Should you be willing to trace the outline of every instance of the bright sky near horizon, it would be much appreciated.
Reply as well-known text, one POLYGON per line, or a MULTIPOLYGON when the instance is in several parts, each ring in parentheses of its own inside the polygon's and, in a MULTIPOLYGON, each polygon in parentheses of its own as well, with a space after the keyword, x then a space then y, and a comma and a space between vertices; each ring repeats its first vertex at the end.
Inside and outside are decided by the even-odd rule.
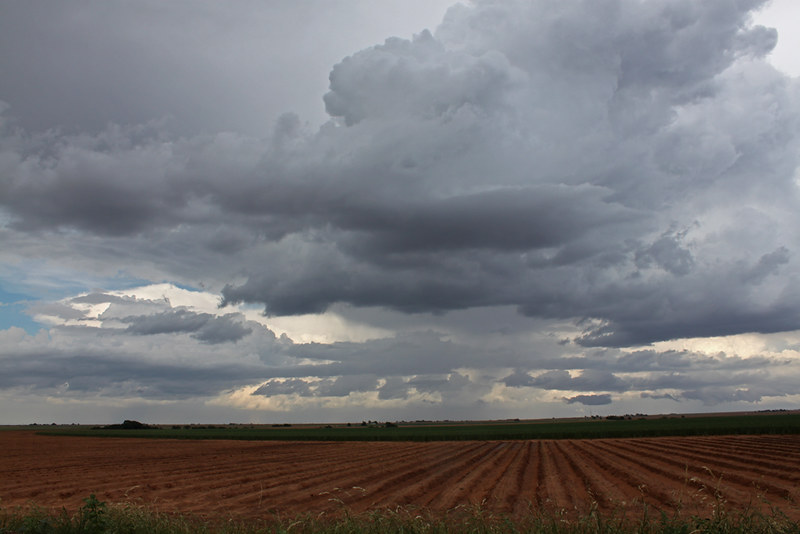
POLYGON ((240 422, 519 418, 643 412, 663 413, 800 407, 800 254, 800 58, 800 3, 789 0, 531 0, 463 2, 431 0, 307 0, 291 3, 195 0, 85 3, 35 0, 5 3, 0 12, 0 423, 148 421, 240 422))

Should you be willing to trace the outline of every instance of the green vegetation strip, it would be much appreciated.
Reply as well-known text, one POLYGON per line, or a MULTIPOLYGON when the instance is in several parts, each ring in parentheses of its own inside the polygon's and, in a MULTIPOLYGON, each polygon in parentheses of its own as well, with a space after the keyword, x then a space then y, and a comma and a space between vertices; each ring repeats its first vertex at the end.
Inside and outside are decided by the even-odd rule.
POLYGON ((719 507, 711 517, 683 516, 652 512, 646 506, 634 514, 623 510, 617 513, 599 514, 595 509, 578 516, 569 516, 562 511, 546 511, 532 510, 524 517, 514 518, 493 514, 479 507, 458 507, 442 515, 432 515, 423 510, 400 508, 353 515, 344 510, 333 516, 307 514, 303 516, 285 517, 274 515, 263 519, 211 518, 189 517, 156 511, 147 507, 131 504, 108 505, 91 494, 77 512, 46 510, 34 507, 10 510, 0 509, 0 534, 195 534, 240 534, 293 533, 352 534, 481 533, 622 534, 633 533, 646 534, 669 533, 770 534, 800 532, 800 525, 775 510, 767 514, 752 510, 733 513, 719 507))
POLYGON ((103 429, 84 427, 61 427, 40 431, 44 434, 114 437, 134 437, 184 439, 280 440, 321 441, 426 441, 499 440, 619 438, 680 436, 754 434, 800 434, 800 414, 738 415, 691 417, 639 418, 616 420, 600 420, 467 424, 415 424, 384 426, 275 427, 230 425, 226 426, 165 426, 143 429, 103 429))

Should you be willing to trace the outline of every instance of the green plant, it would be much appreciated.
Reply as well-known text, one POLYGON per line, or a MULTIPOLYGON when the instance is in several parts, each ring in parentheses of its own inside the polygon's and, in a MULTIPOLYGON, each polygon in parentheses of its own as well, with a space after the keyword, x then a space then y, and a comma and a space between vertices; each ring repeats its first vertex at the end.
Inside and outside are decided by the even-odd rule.
POLYGON ((533 508, 520 516, 512 517, 492 512, 481 505, 461 505, 442 515, 414 507, 396 507, 357 514, 344 509, 333 515, 307 513, 295 516, 274 515, 260 519, 203 518, 158 512, 146 507, 129 503, 107 505, 92 494, 84 500, 84 505, 72 516, 64 510, 50 512, 34 506, 7 511, 0 509, 0 534, 297 534, 443 534, 454 533, 487 534, 523 533, 574 534, 800 534, 800 524, 777 511, 767 514, 751 509, 736 512, 728 510, 709 517, 654 514, 643 509, 630 515, 628 509, 602 512, 595 505, 583 514, 570 513, 563 509, 533 508))
POLYGON ((93 492, 91 495, 83 500, 84 504, 79 510, 77 518, 77 527, 79 532, 89 534, 102 533, 106 531, 107 523, 107 507, 106 503, 98 500, 93 492))

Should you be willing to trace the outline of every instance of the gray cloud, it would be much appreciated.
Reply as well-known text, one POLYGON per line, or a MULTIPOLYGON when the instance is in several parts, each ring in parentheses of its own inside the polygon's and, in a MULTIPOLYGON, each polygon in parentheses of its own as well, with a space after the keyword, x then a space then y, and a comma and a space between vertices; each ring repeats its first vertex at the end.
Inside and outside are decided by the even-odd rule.
MULTIPOLYGON (((485 346, 471 342, 473 336, 486 338, 487 334, 464 319, 453 318, 446 334, 410 328, 401 335, 356 343, 302 344, 279 338, 262 326, 235 316, 230 319, 251 332, 232 343, 211 344, 199 335, 207 324, 227 325, 225 313, 202 313, 171 305, 169 300, 93 295, 65 300, 60 307, 42 308, 42 313, 61 314, 78 300, 113 301, 103 313, 70 326, 53 326, 47 335, 34 337, 12 331, 0 331, 1 389, 21 388, 67 399, 91 396, 150 399, 154 401, 199 398, 239 391, 244 385, 255 388, 245 394, 256 402, 277 399, 282 403, 315 403, 319 406, 332 402, 359 404, 361 397, 388 403, 425 403, 440 414, 490 414, 492 391, 506 391, 510 398, 529 389, 558 397, 566 391, 580 393, 563 399, 567 405, 603 406, 613 404, 617 410, 645 411, 634 402, 669 400, 697 409, 774 401, 795 394, 797 369, 792 358, 729 355, 653 349, 630 352, 611 349, 585 351, 559 344, 557 336, 537 344, 536 353, 528 353, 530 320, 519 322, 500 334, 487 337, 485 346)), ((421 404, 396 417, 420 417, 421 404)), ((483 327, 493 329, 488 318, 483 327)))
POLYGON ((408 386, 406 381, 399 377, 391 377, 378 389, 379 395, 379 399, 385 400, 390 399, 398 399, 405 398, 408 393, 408 386))
POLYGON ((380 339, 360 343, 342 342, 330 344, 310 344, 296 345, 287 349, 293 357, 315 360, 323 360, 341 362, 330 371, 335 375, 346 369, 349 374, 359 370, 363 373, 370 372, 379 372, 392 375, 415 374, 415 370, 424 369, 427 373, 440 372, 448 372, 454 368, 481 362, 479 358, 459 344, 443 340, 440 335, 433 332, 412 332, 396 336, 392 338, 380 339), (436 359, 431 358, 431 354, 436 354, 436 359))
POLYGON ((301 379, 294 378, 281 381, 271 381, 262 385, 253 392, 252 395, 260 395, 267 396, 296 394, 302 396, 308 396, 312 395, 310 383, 301 379))
POLYGON ((645 350, 641 350, 622 354, 616 359, 616 365, 627 372, 658 371, 682 372, 687 370, 716 369, 731 371, 762 368, 772 363, 767 358, 755 356, 745 359, 720 353, 712 356, 685 351, 679 351, 669 350, 665 351, 645 350))
POLYGON ((637 251, 635 255, 635 264, 641 269, 646 269, 654 265, 676 276, 681 276, 689 274, 694 264, 694 260, 690 251, 682 247, 680 243, 681 235, 672 235, 666 234, 642 250, 637 251))
POLYGON ((539 2, 454 8, 434 35, 424 32, 412 40, 392 39, 349 57, 334 67, 325 106, 335 119, 316 132, 305 129, 297 117, 284 114, 267 142, 234 133, 175 139, 157 125, 108 128, 95 136, 7 133, 3 202, 15 231, 69 235, 69 228, 97 236, 171 274, 200 276, 221 284, 224 303, 263 303, 270 314, 315 313, 337 303, 420 312, 512 304, 531 317, 599 320, 576 340, 586 346, 623 346, 679 337, 788 330, 800 326, 800 311, 790 288, 798 270, 789 247, 795 236, 793 169, 797 166, 797 115, 788 86, 759 59, 775 44, 774 32, 746 25, 750 4, 671 2, 636 3, 619 0, 597 13, 595 5, 575 1, 558 8, 539 2), (748 240, 744 257, 739 238, 712 230, 720 224, 733 224, 744 203, 781 230, 768 238, 748 240), (181 259, 162 256, 176 231, 186 238, 181 259), (755 169, 773 193, 747 184, 755 169), (769 122, 763 113, 778 106, 780 120, 769 122), (235 266, 224 263, 231 251, 238 254, 235 266), (762 284, 778 285, 775 291, 762 292, 762 284))
POLYGON ((599 394, 595 395, 579 395, 563 399, 565 403, 570 404, 577 403, 589 406, 594 406, 607 405, 612 403, 611 395, 607 394, 599 394))
POLYGON ((247 365, 237 365, 218 363, 211 366, 203 365, 189 366, 173 362, 149 362, 141 353, 116 351, 112 357, 98 350, 52 350, 4 357, 4 372, 0 384, 4 388, 24 387, 30 390, 45 393, 55 388, 61 388, 64 396, 100 395, 104 397, 135 397, 155 399, 166 399, 205 396, 212 392, 228 388, 247 380, 261 370, 247 365))
MULTIPOLYGON (((238 313, 215 314, 198 312, 185 307, 173 307, 168 298, 148 299, 129 294, 123 296, 97 291, 53 303, 32 303, 28 312, 44 316, 44 320, 53 323, 47 331, 34 336, 16 333, 14 329, 0 331, 3 379, 0 388, 23 388, 44 393, 54 389, 67 398, 78 398, 82 395, 133 397, 162 400, 203 396, 269 377, 269 368, 280 355, 282 344, 270 330, 238 313), (85 304, 101 305, 100 309, 89 311, 84 308, 85 304)), ((150 293, 169 292, 183 298, 200 295, 164 285, 150 293)))
POLYGON ((770 275, 777 275, 781 266, 789 263, 790 257, 789 251, 786 247, 782 246, 771 252, 762 255, 756 265, 749 268, 743 275, 743 281, 746 283, 753 283, 757 284, 763 281, 770 275))
POLYGON ((84 319, 86 315, 85 313, 70 306, 60 303, 32 303, 27 307, 26 312, 30 315, 42 314, 66 320, 79 320, 84 319))
POLYGON ((388 1, 377 4, 361 0, 335 4, 314 0, 292 5, 255 2, 250 0, 223 5, 207 0, 164 2, 144 0, 135 7, 119 1, 105 6, 68 5, 52 0, 35 0, 5 5, 0 31, 0 71, 5 72, 2 97, 17 108, 21 127, 41 131, 58 125, 66 130, 98 131, 109 123, 134 124, 166 116, 171 127, 182 135, 199 131, 240 131, 261 136, 278 115, 288 110, 299 112, 316 123, 326 119, 320 97, 325 90, 329 68, 343 56, 397 32, 405 36, 420 30, 420 20, 443 12, 448 2, 437 0, 388 1), (356 25, 359 31, 330 31, 356 25))
MULTIPOLYGON (((517 9, 478 5, 475 9, 454 9, 434 38, 426 34, 411 42, 394 40, 350 57, 335 68, 326 102, 331 113, 346 119, 340 131, 367 165, 342 178, 348 210, 324 215, 318 209, 338 209, 324 198, 328 191, 313 194, 312 209, 334 226, 303 239, 303 255, 313 265, 293 274, 285 270, 251 273, 247 282, 224 288, 225 302, 264 302, 270 314, 322 311, 332 302, 388 307, 413 312, 515 303, 525 315, 544 317, 594 317, 603 322, 577 339, 581 344, 622 346, 678 337, 789 330, 798 326, 798 315, 786 292, 760 307, 749 306, 758 283, 769 278, 789 289, 779 267, 795 274, 788 248, 774 237, 756 244, 771 261, 742 269, 750 260, 737 254, 733 235, 719 239, 705 228, 719 223, 698 201, 738 187, 757 157, 748 132, 720 112, 743 97, 741 86, 762 84, 787 117, 797 115, 779 85, 749 76, 763 70, 757 59, 774 45, 774 34, 762 28, 746 29, 746 11, 715 4, 702 7, 681 2, 639 4, 613 3, 628 13, 640 11, 638 23, 652 29, 664 22, 671 32, 655 31, 642 43, 633 38, 641 27, 622 25, 614 36, 585 25, 590 6, 578 2, 556 10, 533 3, 517 9), (437 64, 436 80, 416 91, 392 92, 389 79, 412 82, 430 71, 437 64), (554 18, 566 25, 566 35, 536 34, 518 23, 543 24, 535 15, 554 25, 554 18), (571 46, 592 40, 598 57, 587 75, 586 60, 570 54, 571 46), (483 23, 484 10, 492 10, 494 23, 508 30, 502 39, 483 23), (468 73, 491 58, 492 69, 478 80, 468 73), (436 136, 437 162, 419 142, 436 136), (534 141, 544 135, 537 124, 547 125, 548 153, 534 141), (358 192, 349 188, 364 170, 371 173, 358 192), (521 97, 545 94, 546 110, 521 97), (375 167, 389 143, 395 149, 381 167, 375 167), (476 94, 493 93, 493 98, 466 97, 472 83, 476 94), (571 107, 557 119, 548 113, 561 106, 571 107), (573 109, 576 101, 596 102, 595 107, 573 109), (443 89, 450 81, 460 92, 456 96, 443 89), (546 50, 563 59, 554 64, 546 50), (363 135, 371 135, 371 145, 363 145, 363 135), (387 128, 406 133, 406 141, 387 128), (310 245, 323 238, 325 248, 310 245), (514 104, 513 120, 505 106, 514 104), (732 289, 744 277, 749 283, 732 289)), ((788 122, 762 126, 782 133, 779 142, 757 148, 793 170, 798 160, 785 150, 797 142, 788 122)), ((769 178, 781 193, 795 199, 791 173, 777 170, 769 178)), ((794 216, 763 204, 761 213, 785 229, 794 216)), ((621 16, 604 10, 603 17, 621 16)))
POLYGON ((181 309, 144 316, 129 316, 120 320, 130 325, 127 328, 127 332, 139 335, 150 335, 181 332, 195 332, 201 329, 212 317, 210 314, 200 314, 181 309))
POLYGON ((768 394, 774 397, 776 392, 772 391, 760 391, 748 388, 720 387, 715 388, 708 388, 701 390, 692 390, 683 392, 683 397, 690 399, 702 400, 705 405, 711 406, 726 402, 740 402, 755 403, 761 400, 764 394, 768 394))
POLYGON ((126 332, 137 335, 146 335, 184 333, 191 333, 192 337, 204 343, 213 344, 228 342, 235 342, 252 332, 252 328, 248 328, 242 324, 242 318, 236 314, 228 314, 217 317, 207 313, 198 313, 183 309, 177 309, 154 314, 139 316, 128 316, 119 320, 128 325, 126 332))
POLYGON ((573 358, 560 358, 538 362, 536 368, 528 370, 518 369, 500 381, 510 388, 536 388, 548 391, 572 391, 629 393, 638 392, 643 399, 669 399, 677 402, 697 400, 708 406, 738 402, 759 402, 766 396, 782 397, 793 394, 792 380, 781 378, 785 372, 791 374, 792 360, 759 356, 746 358, 720 353, 713 355, 683 351, 638 351, 629 353, 606 350, 602 354, 573 358), (628 374, 624 379, 617 376, 628 374))
MULTIPOLYGON (((51 329, 70 349, 28 339, 37 368, 17 374, 8 361, 6 387, 64 382, 89 392, 106 378, 117 388, 177 389, 179 362, 152 365, 143 344, 173 343, 206 359, 185 372, 191 393, 252 385, 256 401, 284 394, 320 399, 376 390, 381 401, 431 394, 471 408, 494 384, 519 395, 527 389, 609 393, 573 396, 569 403, 617 402, 627 394, 713 404, 749 402, 790 393, 787 385, 765 370, 789 365, 773 356, 710 355, 666 350, 616 350, 680 338, 800 330, 798 167, 800 163, 798 84, 765 63, 777 34, 749 22, 763 1, 692 0, 523 0, 503 3, 480 1, 452 7, 436 31, 387 41, 328 63, 330 86, 317 92, 316 103, 330 119, 319 128, 270 97, 263 102, 226 90, 230 80, 259 89, 271 77, 238 60, 242 42, 268 55, 281 47, 255 47, 258 24, 284 8, 260 7, 242 27, 246 40, 206 34, 220 21, 243 21, 242 11, 202 4, 173 35, 169 30, 182 15, 181 2, 167 7, 148 2, 140 15, 112 4, 96 12, 39 2, 16 4, 0 25, 0 51, 29 42, 27 54, 0 53, 0 70, 13 73, 0 102, 0 257, 0 276, 25 278, 26 287, 49 288, 53 270, 70 283, 59 296, 136 280, 169 280, 220 295, 222 310, 175 308, 168 301, 116 296, 99 290, 70 299, 33 304, 28 311, 73 325, 51 329), (276 340, 269 330, 239 313, 253 304, 273 317, 346 310, 350 319, 391 333, 368 341, 306 344, 276 340), (82 354, 77 347, 89 339, 100 348, 82 354), (212 379, 229 359, 240 364, 212 379), (156 20, 150 41, 141 29, 156 20), (149 368, 176 380, 159 382, 149 368), (98 372, 71 373, 92 363, 98 372), (110 66, 101 78, 93 65, 110 66)), ((286 57, 311 56, 299 48, 286 57)))
POLYGON ((645 399, 649 398, 654 399, 666 399, 671 400, 676 402, 680 402, 678 398, 676 398, 672 395, 668 394, 658 394, 658 395, 647 393, 641 393, 641 397, 645 399))
POLYGON ((107 293, 95 291, 87 294, 70 299, 70 302, 81 304, 100 304, 123 303, 130 302, 130 299, 113 295, 107 293))
POLYGON ((514 387, 526 386, 531 387, 536 387, 549 390, 566 390, 589 391, 601 390, 616 391, 625 391, 629 389, 630 385, 617 377, 612 373, 605 371, 586 369, 573 378, 568 371, 563 370, 555 371, 548 371, 537 376, 525 378, 527 374, 518 371, 503 380, 507 386, 514 387))

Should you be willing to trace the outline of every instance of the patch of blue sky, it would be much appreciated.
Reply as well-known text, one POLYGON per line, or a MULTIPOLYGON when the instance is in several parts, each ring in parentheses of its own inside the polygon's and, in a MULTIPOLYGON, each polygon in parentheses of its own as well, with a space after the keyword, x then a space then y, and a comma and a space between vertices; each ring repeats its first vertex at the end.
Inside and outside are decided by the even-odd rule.
POLYGON ((30 334, 34 334, 44 326, 32 319, 25 311, 30 301, 29 297, 23 294, 10 292, 4 289, 2 283, 0 283, 0 330, 6 330, 12 327, 18 327, 23 329, 30 334))
POLYGON ((4 302, 0 304, 0 330, 7 330, 12 327, 16 327, 21 328, 31 335, 35 334, 45 326, 33 320, 31 316, 26 313, 27 303, 23 302, 7 303, 4 302))
POLYGON ((112 276, 95 276, 84 273, 56 267, 49 263, 35 261, 13 266, 7 265, 0 267, 0 290, 6 293, 18 295, 20 300, 58 300, 92 290, 98 289, 110 291, 130 288, 149 284, 154 282, 144 279, 132 277, 121 271, 112 276))
POLYGON ((35 333, 45 326, 33 320, 25 311, 34 302, 58 300, 98 289, 109 291, 126 289, 152 283, 148 280, 131 277, 122 272, 110 277, 87 276, 65 270, 59 270, 40 262, 30 262, 26 265, 13 266, 5 265, 0 266, 0 330, 5 330, 11 327, 23 328, 27 333, 35 333))

